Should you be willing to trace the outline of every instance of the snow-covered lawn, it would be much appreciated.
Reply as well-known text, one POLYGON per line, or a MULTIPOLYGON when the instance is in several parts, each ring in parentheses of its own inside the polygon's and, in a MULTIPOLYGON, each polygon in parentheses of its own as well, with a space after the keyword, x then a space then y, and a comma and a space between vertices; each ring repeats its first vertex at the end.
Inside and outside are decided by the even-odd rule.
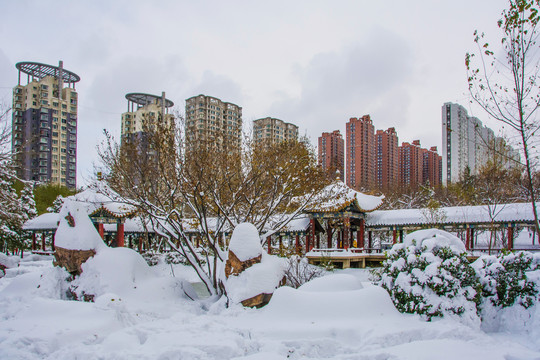
MULTIPOLYGON (((261 309, 245 309, 239 306, 226 307, 223 301, 191 301, 182 294, 187 281, 197 281, 191 269, 181 265, 162 264, 150 268, 149 274, 134 279, 133 288, 103 294, 90 303, 60 299, 60 272, 52 267, 52 258, 33 256, 25 257, 16 268, 8 269, 6 277, 0 279, 0 359, 301 359, 540 359, 540 326, 535 322, 525 331, 516 323, 512 333, 486 333, 451 320, 439 320, 428 323, 415 316, 401 314, 396 311, 386 291, 370 284, 366 270, 348 269, 314 280, 297 290, 286 287, 277 290, 269 305, 261 309)), ((114 269, 108 269, 111 278, 118 276, 114 269)))

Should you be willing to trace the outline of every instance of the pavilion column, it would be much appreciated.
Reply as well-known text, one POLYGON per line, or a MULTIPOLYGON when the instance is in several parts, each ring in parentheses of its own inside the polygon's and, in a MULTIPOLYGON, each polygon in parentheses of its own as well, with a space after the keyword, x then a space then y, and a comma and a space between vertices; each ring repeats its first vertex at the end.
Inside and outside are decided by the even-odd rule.
POLYGON ((310 220, 310 231, 311 235, 310 238, 312 243, 310 245, 312 246, 308 249, 311 250, 315 244, 314 245, 315 239, 315 229, 316 231, 315 223, 315 219, 313 218, 311 219, 310 220))
POLYGON ((514 229, 511 223, 508 227, 507 232, 508 241, 507 242, 507 246, 508 250, 512 250, 514 246, 513 244, 514 240, 514 234, 513 236, 514 231, 513 231, 514 229))
POLYGON ((46 243, 45 236, 45 232, 42 232, 41 237, 41 244, 42 242, 41 246, 43 251, 47 250, 46 249, 46 243))
POLYGON ((296 234, 295 245, 296 253, 299 254, 300 254, 301 250, 300 242, 300 238, 299 234, 296 234))
POLYGON ((124 247, 124 222, 123 224, 120 220, 117 224, 117 230, 116 243, 116 247, 124 247))
POLYGON ((268 254, 271 254, 272 252, 272 238, 273 237, 269 236, 267 238, 267 248, 268 246, 267 250, 268 254))
POLYGON ((306 233, 305 241, 305 245, 306 253, 309 252, 310 242, 310 235, 308 230, 306 233))
POLYGON ((466 239, 465 246, 466 250, 470 250, 471 236, 471 230, 468 226, 466 229, 466 239))
POLYGON ((320 236, 318 233, 316 236, 316 246, 319 250, 321 248, 320 245, 320 236))
POLYGON ((139 236, 138 241, 138 251, 141 255, 142 251, 143 237, 141 236, 139 236))
POLYGON ((37 246, 37 241, 35 232, 33 232, 32 235, 32 251, 35 251, 37 246))
POLYGON ((369 251, 371 254, 372 244, 372 231, 368 231, 368 245, 369 251))
POLYGON ((393 244, 396 244, 397 242, 397 229, 394 229, 393 232, 393 244))
POLYGON ((330 225, 331 224, 327 224, 327 248, 332 248, 332 231, 330 225))
POLYGON ((101 238, 104 239, 104 224, 102 223, 98 223, 98 232, 101 238))
POLYGON ((364 241, 364 237, 362 236, 362 232, 359 227, 357 230, 357 247, 363 249, 365 246, 364 241))
POLYGON ((400 243, 403 243, 403 229, 400 229, 399 232, 400 243))
POLYGON ((357 241, 359 245, 358 246, 362 248, 365 246, 365 221, 364 219, 360 219, 360 223, 357 238, 358 236, 358 241, 357 241))
POLYGON ((52 251, 55 251, 55 240, 56 232, 53 232, 52 235, 52 240, 51 247, 52 251))
POLYGON ((351 247, 350 234, 350 218, 348 217, 346 218, 344 218, 344 227, 343 231, 344 235, 344 246, 345 248, 349 248, 351 247))

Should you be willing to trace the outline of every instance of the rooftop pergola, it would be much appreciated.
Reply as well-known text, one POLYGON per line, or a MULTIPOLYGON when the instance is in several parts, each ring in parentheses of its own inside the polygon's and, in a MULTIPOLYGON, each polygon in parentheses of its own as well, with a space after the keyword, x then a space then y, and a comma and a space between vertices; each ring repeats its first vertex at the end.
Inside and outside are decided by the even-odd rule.
POLYGON ((80 81, 80 77, 72 71, 67 70, 63 68, 63 62, 59 61, 59 66, 55 66, 41 63, 37 62, 19 62, 15 65, 19 72, 19 86, 20 84, 20 74, 23 73, 28 75, 28 79, 30 80, 30 78, 40 80, 48 76, 54 77, 62 80, 63 83, 67 83, 68 85, 73 84, 80 81))

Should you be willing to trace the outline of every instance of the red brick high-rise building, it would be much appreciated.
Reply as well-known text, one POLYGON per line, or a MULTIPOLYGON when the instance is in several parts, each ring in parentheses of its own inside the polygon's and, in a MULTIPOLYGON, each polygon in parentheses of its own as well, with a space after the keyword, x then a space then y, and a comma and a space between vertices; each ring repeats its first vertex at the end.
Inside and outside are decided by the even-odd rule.
POLYGON ((430 186, 435 187, 439 187, 442 183, 442 157, 437 152, 437 148, 438 147, 434 146, 429 149, 423 149, 423 183, 426 184, 429 182, 430 186))
POLYGON ((379 190, 388 190, 396 188, 399 183, 399 149, 397 133, 393 127, 386 130, 377 130, 376 135, 376 185, 379 190))
POLYGON ((331 177, 339 177, 340 180, 344 181, 344 140, 339 130, 336 130, 331 133, 325 132, 318 139, 318 155, 319 163, 326 172, 330 173, 331 177))
POLYGON ((374 127, 369 115, 365 115, 360 118, 351 118, 346 125, 346 184, 350 187, 357 190, 366 189, 372 189, 376 188, 376 175, 375 161, 376 157, 375 144, 375 136, 374 127))
POLYGON ((412 144, 405 142, 399 148, 399 161, 400 175, 399 173, 400 185, 403 188, 416 188, 423 183, 423 176, 424 174, 423 169, 424 155, 419 140, 415 140, 412 144))

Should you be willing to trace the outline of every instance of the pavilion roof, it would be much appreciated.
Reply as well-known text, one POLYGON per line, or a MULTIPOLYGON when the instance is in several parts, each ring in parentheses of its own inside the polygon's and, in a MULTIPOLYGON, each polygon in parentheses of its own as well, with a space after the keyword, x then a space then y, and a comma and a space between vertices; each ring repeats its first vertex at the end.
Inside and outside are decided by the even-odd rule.
POLYGON ((423 225, 436 223, 441 224, 479 224, 521 222, 534 223, 534 218, 531 203, 512 203, 508 204, 446 207, 442 207, 431 213, 428 209, 411 209, 381 210, 375 211, 369 214, 366 219, 366 225, 374 227, 381 226, 392 226, 423 225))
POLYGON ((341 212, 352 206, 352 210, 359 212, 370 212, 375 210, 382 205, 384 197, 383 195, 379 196, 368 195, 352 189, 340 181, 339 181, 326 187, 318 194, 314 198, 306 208, 305 212, 341 212))
POLYGON ((116 200, 120 198, 117 194, 110 189, 102 189, 103 186, 97 189, 90 187, 81 192, 66 198, 70 200, 85 203, 87 207, 88 215, 90 216, 104 213, 109 216, 115 218, 122 218, 134 216, 137 210, 135 206, 116 200))

